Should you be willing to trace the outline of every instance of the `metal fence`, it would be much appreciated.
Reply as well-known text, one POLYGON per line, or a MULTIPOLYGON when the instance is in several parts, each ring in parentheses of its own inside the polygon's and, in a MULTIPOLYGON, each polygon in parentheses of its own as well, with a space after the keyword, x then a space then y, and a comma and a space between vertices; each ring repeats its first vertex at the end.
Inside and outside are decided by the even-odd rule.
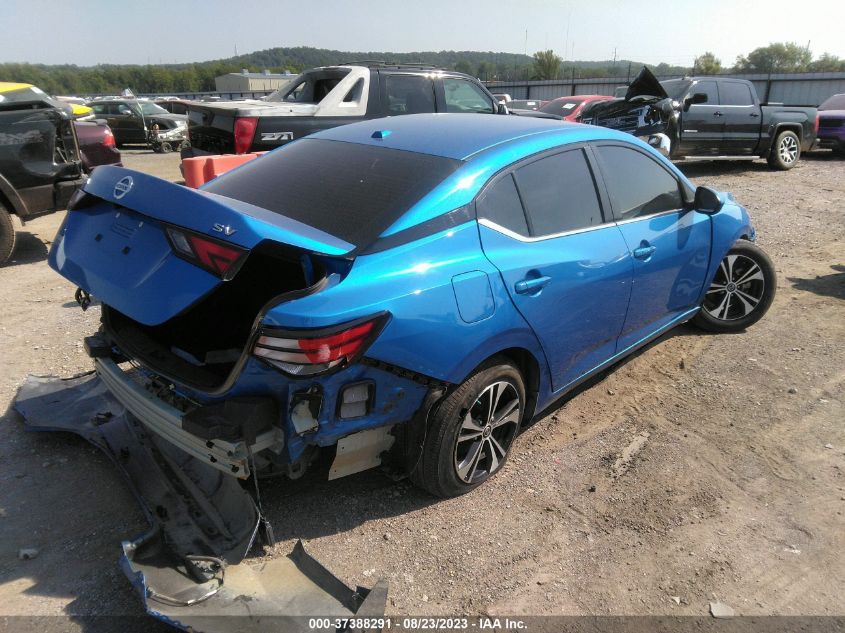
MULTIPOLYGON (((746 79, 752 82, 761 101, 797 106, 816 106, 833 94, 845 93, 845 71, 825 73, 762 74, 720 74, 719 77, 726 77, 746 79)), ((551 99, 563 96, 590 94, 613 95, 616 87, 628 85, 624 79, 619 77, 579 79, 575 78, 546 81, 515 81, 503 82, 489 81, 485 83, 491 92, 510 94, 513 99, 551 99)), ((677 76, 659 76, 659 80, 677 78, 677 76)))
MULTIPOLYGON (((228 100, 255 99, 271 94, 274 91, 268 90, 266 91, 221 91, 187 92, 149 93, 138 93, 137 97, 153 99, 171 97, 188 100, 228 100)), ((118 96, 114 94, 92 94, 85 97, 91 99, 98 97, 118 96)))

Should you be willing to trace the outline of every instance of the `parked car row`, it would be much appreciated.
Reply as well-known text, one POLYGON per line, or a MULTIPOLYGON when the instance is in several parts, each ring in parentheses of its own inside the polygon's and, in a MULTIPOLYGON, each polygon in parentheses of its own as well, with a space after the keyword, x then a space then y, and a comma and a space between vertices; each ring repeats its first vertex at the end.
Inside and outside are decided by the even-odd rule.
MULTIPOLYGON (((105 119, 113 131, 118 144, 136 144, 149 145, 154 151, 163 152, 178 151, 187 139, 187 117, 183 114, 174 114, 157 103, 131 98, 110 98, 87 103, 96 117, 105 119)), ((171 108, 183 103, 167 101, 171 108)))

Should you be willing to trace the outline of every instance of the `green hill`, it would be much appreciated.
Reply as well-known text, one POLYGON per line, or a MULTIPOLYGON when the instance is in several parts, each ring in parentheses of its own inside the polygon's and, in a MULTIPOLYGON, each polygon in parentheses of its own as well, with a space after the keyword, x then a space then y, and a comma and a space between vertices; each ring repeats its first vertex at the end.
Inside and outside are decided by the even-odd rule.
MULTIPOLYGON (((523 54, 474 51, 426 51, 406 53, 376 52, 348 52, 307 47, 279 47, 223 59, 186 64, 140 65, 101 65, 90 67, 12 63, 0 63, 0 81, 17 81, 35 84, 51 94, 83 94, 116 93, 128 87, 137 93, 165 93, 211 91, 215 89, 214 78, 222 74, 240 71, 245 68, 253 73, 267 69, 275 73, 285 70, 296 72, 309 68, 359 60, 373 60, 402 63, 422 63, 472 74, 484 80, 523 80, 531 77, 533 58, 523 54)), ((625 60, 614 63, 610 61, 585 61, 565 62, 561 69, 561 77, 626 76, 630 63, 625 60)), ((662 64, 652 68, 660 74, 678 74, 689 70, 662 64)), ((630 61, 634 73, 643 65, 630 61)))

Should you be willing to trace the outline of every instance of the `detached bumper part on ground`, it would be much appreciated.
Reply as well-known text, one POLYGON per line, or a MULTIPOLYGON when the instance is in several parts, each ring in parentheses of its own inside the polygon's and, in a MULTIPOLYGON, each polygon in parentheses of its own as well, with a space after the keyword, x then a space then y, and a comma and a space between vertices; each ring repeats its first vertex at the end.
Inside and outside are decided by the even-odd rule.
POLYGON ((306 552, 300 541, 288 556, 255 566, 242 562, 259 534, 263 520, 251 496, 242 488, 237 479, 197 459, 147 431, 143 425, 113 397, 101 376, 91 374, 71 379, 29 377, 14 403, 31 431, 66 431, 78 434, 102 450, 118 466, 139 501, 150 524, 150 529, 135 541, 123 541, 121 567, 141 595, 147 613, 181 629, 211 633, 278 630, 284 617, 284 630, 307 630, 305 617, 314 614, 337 616, 384 614, 388 583, 381 581, 372 589, 347 587, 306 552))

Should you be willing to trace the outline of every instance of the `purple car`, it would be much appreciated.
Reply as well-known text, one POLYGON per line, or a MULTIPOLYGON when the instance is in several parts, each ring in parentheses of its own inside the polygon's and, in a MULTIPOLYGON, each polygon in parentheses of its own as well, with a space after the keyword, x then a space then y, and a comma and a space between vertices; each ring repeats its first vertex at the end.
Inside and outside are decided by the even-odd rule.
POLYGON ((818 108, 818 147, 832 149, 836 154, 845 155, 845 94, 836 94, 824 101, 818 108))

